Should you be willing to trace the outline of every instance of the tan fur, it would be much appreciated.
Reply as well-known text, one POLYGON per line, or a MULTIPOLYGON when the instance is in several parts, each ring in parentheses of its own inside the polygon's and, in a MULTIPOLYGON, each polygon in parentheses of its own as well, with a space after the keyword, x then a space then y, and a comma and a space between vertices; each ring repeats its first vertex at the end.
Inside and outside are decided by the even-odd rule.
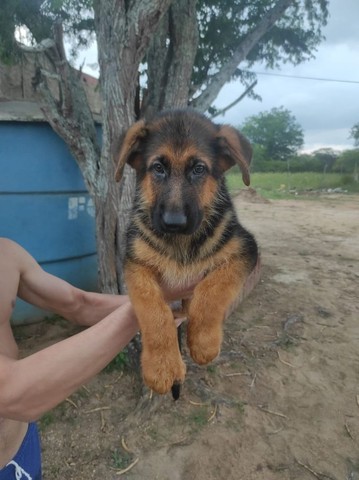
POLYGON ((122 144, 117 167, 115 174, 115 179, 118 183, 121 179, 125 165, 128 160, 129 153, 133 151, 139 139, 143 137, 146 133, 145 126, 145 121, 141 120, 135 123, 128 131, 126 135, 125 139, 122 144))
POLYGON ((240 167, 242 173, 243 183, 249 187, 250 183, 249 164, 251 159, 252 153, 252 149, 247 139, 235 129, 228 125, 223 125, 220 130, 218 137, 226 144, 231 155, 235 160, 240 167))

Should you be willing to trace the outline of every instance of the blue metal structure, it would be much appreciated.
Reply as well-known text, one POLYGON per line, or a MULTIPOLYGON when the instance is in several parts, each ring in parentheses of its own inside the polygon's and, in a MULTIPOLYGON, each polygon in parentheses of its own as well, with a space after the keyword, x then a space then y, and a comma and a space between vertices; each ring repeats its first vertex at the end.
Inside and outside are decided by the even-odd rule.
MULTIPOLYGON (((94 205, 85 187, 80 170, 64 142, 46 122, 22 121, 0 121, 0 236, 9 238, 17 242, 30 252, 46 271, 58 276, 83 289, 97 290, 97 272, 94 205)), ((19 300, 14 310, 12 320, 12 324, 24 324, 43 318, 46 313, 19 300)))

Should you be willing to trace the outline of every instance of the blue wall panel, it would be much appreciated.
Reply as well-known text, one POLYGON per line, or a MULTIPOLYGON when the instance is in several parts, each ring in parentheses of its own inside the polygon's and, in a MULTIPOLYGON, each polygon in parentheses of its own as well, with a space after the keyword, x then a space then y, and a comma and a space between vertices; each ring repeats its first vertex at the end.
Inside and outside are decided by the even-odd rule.
MULTIPOLYGON (((11 238, 20 244, 31 253, 44 269, 83 289, 95 290, 97 285, 97 273, 94 208, 93 203, 86 190, 80 170, 64 142, 53 131, 47 123, 39 122, 0 122, 0 236, 11 238)), ((14 311, 12 323, 26 323, 45 314, 19 300, 14 311)))
POLYGON ((47 123, 1 122, 0 127, 0 159, 3 169, 0 176, 0 192, 32 192, 85 191, 86 189, 79 169, 66 144, 51 128, 47 123))
POLYGON ((0 194, 0 226, 1 236, 7 237, 16 240, 36 258, 40 263, 58 260, 64 260, 68 258, 96 253, 96 247, 94 231, 94 209, 92 199, 86 194, 65 193, 45 194, 34 192, 30 194, 0 194))

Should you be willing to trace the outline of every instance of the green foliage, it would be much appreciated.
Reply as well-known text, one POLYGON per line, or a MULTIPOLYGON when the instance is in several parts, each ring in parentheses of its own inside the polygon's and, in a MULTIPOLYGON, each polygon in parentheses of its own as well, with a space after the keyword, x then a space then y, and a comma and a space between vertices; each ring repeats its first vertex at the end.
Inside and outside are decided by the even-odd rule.
POLYGON ((347 150, 342 153, 335 162, 333 170, 337 172, 353 174, 352 173, 358 172, 359 166, 359 148, 355 149, 347 150))
POLYGON ((303 144, 304 137, 303 130, 289 110, 280 107, 271 109, 269 112, 264 112, 247 118, 241 128, 242 133, 248 137, 251 142, 261 148, 257 150, 257 154, 262 160, 266 157, 275 160, 286 160, 296 153, 303 144))
POLYGON ((112 464, 113 468, 118 469, 123 469, 125 468, 131 463, 132 459, 132 454, 129 453, 118 449, 117 449, 113 451, 111 455, 112 459, 112 464))
POLYGON ((108 373, 110 373, 117 370, 121 371, 125 369, 125 368, 128 364, 128 355, 126 351, 122 351, 105 367, 104 371, 108 373))
POLYGON ((15 39, 15 33, 17 29, 26 30, 27 42, 33 43, 38 43, 47 38, 52 38, 52 28, 55 21, 61 21, 67 40, 72 45, 72 55, 75 56, 78 49, 89 44, 94 38, 94 22, 92 6, 94 0, 2 0, 0 20, 0 57, 1 61, 8 64, 16 62, 20 54, 20 50, 17 42, 15 39))
POLYGON ((55 417, 53 412, 47 412, 40 418, 39 422, 40 430, 42 431, 46 429, 48 427, 55 421, 55 417))
POLYGON ((44 0, 42 10, 44 16, 52 21, 61 21, 67 40, 71 46, 70 56, 75 59, 80 48, 88 47, 95 38, 94 12, 93 11, 93 0, 44 0))
POLYGON ((201 407, 197 407, 194 411, 190 413, 188 421, 198 427, 202 427, 208 423, 208 411, 206 407, 202 406, 201 407))
MULTIPOLYGON (((351 176, 338 173, 328 173, 304 172, 293 173, 277 172, 275 173, 255 173, 251 175, 251 186, 266 198, 285 198, 294 196, 290 191, 295 191, 299 193, 303 193, 311 191, 316 191, 339 188, 346 190, 350 193, 359 193, 359 183, 351 176)), ((239 171, 231 169, 226 176, 227 180, 227 184, 231 193, 238 191, 243 185, 239 171)))
POLYGON ((301 172, 315 172, 326 173, 335 172, 351 174, 355 174, 359 167, 359 149, 353 149, 344 151, 340 153, 336 152, 331 149, 321 149, 309 154, 303 154, 292 156, 285 162, 269 158, 264 154, 263 149, 259 146, 255 145, 253 159, 251 169, 252 172, 288 172, 292 173, 301 172))
POLYGON ((314 159, 316 159, 323 164, 323 170, 328 172, 331 171, 339 155, 337 152, 336 152, 331 148, 322 148, 313 152, 311 155, 314 159))

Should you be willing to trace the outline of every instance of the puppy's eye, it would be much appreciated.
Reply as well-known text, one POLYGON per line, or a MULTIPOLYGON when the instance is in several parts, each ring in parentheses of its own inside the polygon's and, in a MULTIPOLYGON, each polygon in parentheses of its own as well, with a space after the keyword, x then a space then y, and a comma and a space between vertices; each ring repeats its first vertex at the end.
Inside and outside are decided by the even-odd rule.
POLYGON ((196 164, 192 170, 193 174, 199 176, 204 174, 206 169, 206 167, 202 164, 196 164))
POLYGON ((162 176, 165 175, 166 172, 164 167, 162 163, 158 161, 155 161, 152 166, 152 170, 154 171, 156 175, 162 176))

